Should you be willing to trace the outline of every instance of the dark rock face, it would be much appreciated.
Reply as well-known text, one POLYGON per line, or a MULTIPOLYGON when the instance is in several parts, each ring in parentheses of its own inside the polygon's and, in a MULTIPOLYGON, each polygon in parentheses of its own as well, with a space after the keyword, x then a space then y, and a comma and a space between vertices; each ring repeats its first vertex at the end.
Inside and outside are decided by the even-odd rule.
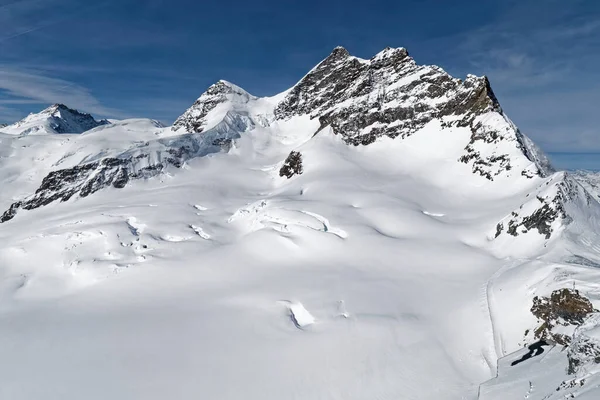
POLYGON ((504 154, 498 155, 482 156, 474 147, 477 142, 488 144, 497 144, 506 138, 493 130, 487 129, 481 124, 477 124, 471 127, 472 134, 469 142, 465 148, 465 154, 459 158, 460 162, 467 164, 471 163, 473 172, 493 181, 493 177, 498 175, 504 171, 508 171, 512 169, 510 162, 510 158, 504 154), (497 171, 492 174, 492 167, 498 165, 497 171))
MULTIPOLYGON (((539 234, 543 235, 546 239, 550 239, 553 231, 552 227, 552 223, 559 218, 566 218, 566 214, 562 205, 560 195, 550 200, 537 197, 542 206, 530 214, 520 218, 519 213, 513 212, 512 217, 508 222, 507 233, 513 236, 517 236, 521 233, 526 233, 533 229, 537 230, 539 234)), ((503 223, 498 223, 496 230, 496 238, 500 235, 504 228, 503 223)))
POLYGON ((531 312, 542 324, 534 330, 534 335, 535 339, 550 341, 566 346, 571 343, 571 337, 560 333, 553 332, 552 329, 558 325, 576 327, 583 323, 587 316, 596 311, 589 300, 580 294, 578 290, 568 289, 564 288, 553 292, 550 297, 534 297, 531 312))
POLYGON ((303 172, 302 156, 300 152, 292 151, 286 159, 284 163, 279 172, 280 177, 285 177, 289 179, 293 176, 302 174, 303 172))
MULTIPOLYGON (((453 78, 436 66, 418 66, 405 49, 387 49, 368 61, 360 60, 349 55, 345 49, 336 48, 330 56, 321 63, 299 83, 277 107, 275 113, 277 118, 287 118, 294 115, 307 114, 319 119, 322 125, 331 125, 335 134, 341 134, 346 142, 357 145, 370 143, 380 136, 407 136, 433 119, 449 115, 459 115, 500 108, 486 78, 469 77, 465 83, 453 78), (387 124, 395 123, 390 127, 371 127, 374 123, 387 124), (442 102, 434 101, 443 96, 449 96, 442 102), (360 132, 369 126, 368 133, 360 132)), ((468 125, 469 121, 465 120, 461 124, 468 125)))
POLYGON ((73 109, 71 109, 62 104, 56 104, 43 112, 47 111, 51 114, 52 127, 55 132, 60 133, 81 133, 99 126, 110 124, 107 120, 96 121, 89 113, 83 113, 73 109))

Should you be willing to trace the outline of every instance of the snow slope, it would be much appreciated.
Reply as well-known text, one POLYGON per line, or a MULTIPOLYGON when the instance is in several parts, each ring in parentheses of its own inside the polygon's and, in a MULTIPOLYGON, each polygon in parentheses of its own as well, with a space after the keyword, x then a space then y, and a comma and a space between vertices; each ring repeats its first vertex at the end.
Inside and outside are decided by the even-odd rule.
MULTIPOLYGON (((533 296, 575 283, 596 305, 599 301, 596 227, 599 205, 568 175, 552 172, 539 152, 504 115, 485 78, 454 79, 437 67, 417 65, 404 49, 387 49, 367 61, 353 57, 340 47, 288 91, 270 98, 258 98, 223 80, 212 86, 168 129, 150 120, 125 120, 77 135, 22 136, 0 135, 0 212, 6 210, 0 229, 0 353, 0 399, 198 399, 478 399, 507 399, 497 387, 496 375, 520 397, 523 374, 503 370, 505 357, 521 348, 537 322, 529 310, 533 296), (292 150, 301 154, 302 173, 287 178, 278 172, 292 150)), ((556 388, 552 379, 534 377, 546 374, 563 378, 567 360, 560 354, 553 358, 551 371, 542 365, 524 364, 547 394, 556 388)))

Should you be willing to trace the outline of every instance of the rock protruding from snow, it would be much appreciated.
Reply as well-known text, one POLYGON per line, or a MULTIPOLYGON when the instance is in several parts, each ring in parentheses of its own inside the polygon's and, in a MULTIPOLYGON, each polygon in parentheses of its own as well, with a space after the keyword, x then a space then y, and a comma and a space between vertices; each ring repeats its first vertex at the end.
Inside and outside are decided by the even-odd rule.
POLYGON ((31 114, 22 120, 11 125, 6 126, 1 130, 4 133, 19 135, 33 135, 73 133, 77 134, 82 133, 100 126, 111 124, 106 120, 96 120, 89 114, 80 112, 70 108, 62 104, 55 104, 38 113, 31 114))
POLYGON ((537 232, 547 240, 552 238, 553 234, 568 224, 575 218, 579 219, 583 218, 588 219, 584 214, 589 214, 589 218, 600 211, 600 205, 581 185, 568 174, 564 172, 558 172, 541 183, 536 190, 528 194, 526 199, 520 207, 512 212, 496 225, 495 239, 504 233, 516 237, 533 230, 537 232))
POLYGON ((574 330, 592 313, 596 311, 590 301, 577 290, 573 289, 564 288, 559 290, 555 290, 549 297, 541 297, 537 296, 533 298, 533 304, 531 311, 541 324, 533 331, 535 340, 545 340, 565 346, 570 344, 574 330))
POLYGON ((289 179, 295 175, 301 175, 303 172, 302 156, 300 152, 292 151, 288 156, 284 162, 279 172, 280 177, 285 177, 289 179))

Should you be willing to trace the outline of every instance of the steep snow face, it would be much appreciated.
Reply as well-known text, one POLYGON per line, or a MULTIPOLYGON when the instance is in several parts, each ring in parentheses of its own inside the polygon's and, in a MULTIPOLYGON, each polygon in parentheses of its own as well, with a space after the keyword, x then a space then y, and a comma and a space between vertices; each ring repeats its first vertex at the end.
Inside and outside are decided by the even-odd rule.
MULTIPOLYGON (((533 343, 527 333, 539 325, 531 311, 533 297, 574 285, 598 308, 599 291, 598 204, 568 175, 553 172, 544 155, 505 117, 486 79, 470 76, 462 82, 435 66, 418 66, 404 49, 386 49, 368 61, 354 57, 340 47, 289 90, 271 98, 258 98, 223 80, 212 86, 168 129, 151 120, 125 120, 99 126, 80 135, 17 136, 0 134, 0 208, 3 212, 0 235, 0 341, 11 346, 0 346, 0 397, 18 400, 44 398, 77 399, 185 398, 252 399, 336 398, 501 399, 552 393, 565 377, 569 359, 582 366, 575 374, 596 373, 594 352, 587 352, 595 334, 591 327, 569 327, 580 334, 568 352, 546 349, 543 355, 512 367, 511 353, 533 343)), ((582 387, 566 384, 560 393, 583 395, 582 387)))
POLYGON ((3 127, 0 132, 15 135, 41 135, 52 134, 81 133, 99 126, 110 124, 107 120, 96 121, 90 114, 83 113, 69 108, 61 104, 56 104, 36 114, 31 114, 22 120, 11 125, 3 127))

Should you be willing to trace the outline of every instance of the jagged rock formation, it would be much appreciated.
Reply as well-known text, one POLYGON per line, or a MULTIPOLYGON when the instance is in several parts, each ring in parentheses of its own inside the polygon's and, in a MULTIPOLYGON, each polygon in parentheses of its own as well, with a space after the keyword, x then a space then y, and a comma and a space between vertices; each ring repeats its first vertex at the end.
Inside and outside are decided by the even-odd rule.
POLYGON ((11 125, 5 126, 2 131, 5 133, 22 135, 39 134, 83 133, 96 127, 109 124, 108 120, 96 120, 89 114, 80 112, 70 108, 62 104, 55 104, 36 114, 31 114, 22 120, 11 125))
POLYGON ((472 123, 475 116, 482 112, 492 110, 500 111, 499 105, 486 78, 469 77, 463 82, 450 76, 438 66, 418 66, 404 48, 388 48, 368 61, 353 57, 344 49, 339 47, 297 84, 277 107, 275 113, 278 118, 286 118, 293 115, 308 114, 320 120, 322 126, 331 125, 335 134, 341 134, 346 142, 354 145, 371 143, 379 137, 385 135, 393 138, 399 136, 405 137, 419 129, 432 119, 448 117, 446 123, 466 126, 472 123))
MULTIPOLYGON (((438 66, 418 66, 404 48, 386 49, 369 60, 363 60, 351 56, 345 49, 338 47, 295 86, 275 109, 277 119, 287 119, 296 115, 308 114, 313 118, 318 118, 321 129, 329 125, 333 132, 342 136, 345 142, 354 145, 368 145, 383 136, 406 138, 432 121, 438 121, 442 128, 469 127, 472 133, 471 140, 459 160, 472 166, 473 172, 485 177, 490 180, 512 168, 509 155, 499 152, 497 148, 505 143, 512 143, 535 163, 545 158, 536 156, 536 150, 504 116, 487 77, 477 77, 470 74, 465 81, 452 77, 438 66), (504 120, 504 124, 497 124, 480 116, 493 111, 504 120)), ((543 174, 543 165, 531 170, 524 170, 524 174, 531 176, 543 174)))
POLYGON ((535 340, 544 340, 560 344, 567 347, 571 342, 571 336, 564 333, 566 326, 574 329, 583 323, 586 318, 592 313, 596 311, 589 300, 580 294, 578 290, 564 288, 553 292, 549 297, 541 297, 537 296, 533 298, 533 305, 531 309, 532 314, 537 317, 541 324, 533 331, 535 340), (561 326, 561 332, 556 332, 555 328, 561 326))
POLYGON ((553 223, 560 218, 566 218, 561 196, 558 194, 553 198, 546 198, 536 195, 536 199, 540 202, 540 206, 530 213, 522 215, 517 211, 512 212, 508 221, 499 222, 496 228, 496 238, 506 229, 507 233, 513 236, 518 236, 519 234, 526 233, 533 229, 537 230, 539 234, 544 236, 546 239, 550 239, 553 231, 553 223))
POLYGON ((280 177, 285 177, 289 179, 293 176, 302 174, 303 172, 302 156, 300 152, 292 151, 286 159, 284 163, 279 172, 280 177))

